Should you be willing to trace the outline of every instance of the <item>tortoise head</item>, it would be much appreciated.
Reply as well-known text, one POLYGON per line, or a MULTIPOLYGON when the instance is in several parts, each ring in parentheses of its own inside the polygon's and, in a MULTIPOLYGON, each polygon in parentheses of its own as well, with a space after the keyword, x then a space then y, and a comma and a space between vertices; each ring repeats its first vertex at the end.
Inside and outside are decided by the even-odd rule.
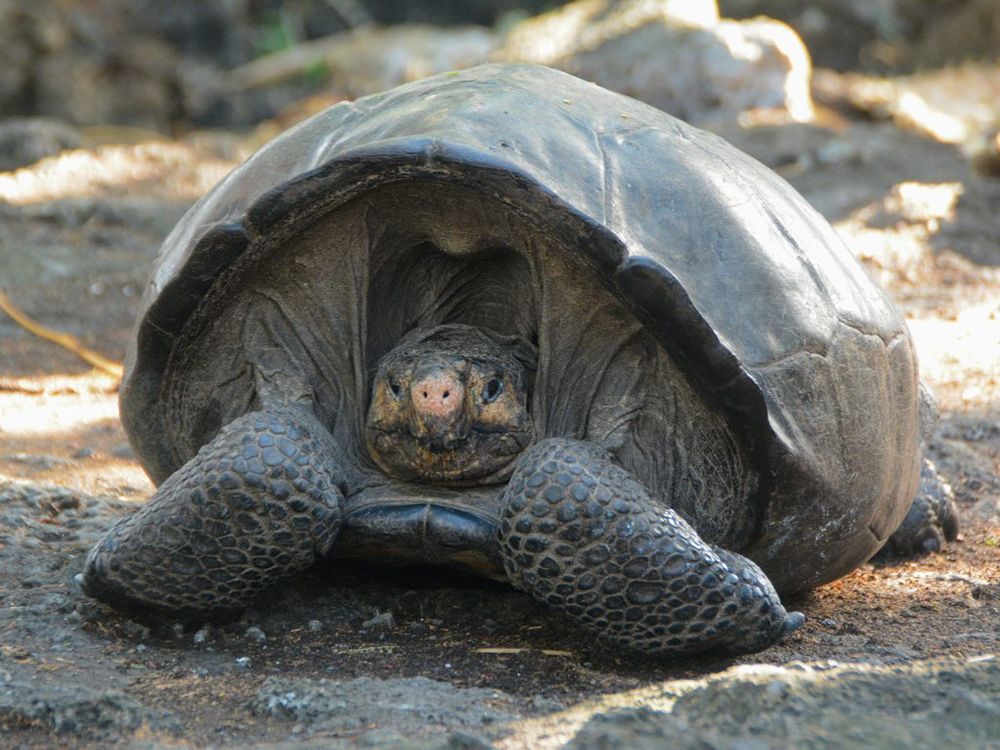
POLYGON ((366 446, 371 457, 381 469, 394 478, 445 484, 470 484, 500 481, 511 473, 514 461, 531 442, 534 433, 527 407, 529 373, 517 345, 491 332, 465 325, 444 325, 429 329, 417 329, 381 359, 375 376, 365 429, 366 446))

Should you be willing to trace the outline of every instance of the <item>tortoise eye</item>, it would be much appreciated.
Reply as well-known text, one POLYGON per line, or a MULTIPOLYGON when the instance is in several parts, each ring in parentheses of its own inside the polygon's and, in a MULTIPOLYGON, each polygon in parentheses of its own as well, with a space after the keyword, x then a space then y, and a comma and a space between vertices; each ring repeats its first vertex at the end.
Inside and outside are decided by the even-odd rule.
POLYGON ((393 377, 388 380, 388 387, 393 397, 398 400, 402 398, 403 390, 401 386, 393 377))
POLYGON ((487 404, 495 401, 503 390, 503 381, 499 378, 493 378, 485 384, 482 394, 482 401, 487 404))

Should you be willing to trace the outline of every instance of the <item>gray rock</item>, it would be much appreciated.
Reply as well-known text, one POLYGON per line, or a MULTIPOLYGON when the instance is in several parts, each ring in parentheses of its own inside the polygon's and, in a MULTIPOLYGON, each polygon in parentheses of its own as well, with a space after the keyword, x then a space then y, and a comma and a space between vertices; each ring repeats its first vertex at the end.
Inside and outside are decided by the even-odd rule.
POLYGON ((149 640, 151 635, 151 631, 149 627, 135 621, 129 620, 122 623, 122 629, 125 635, 131 639, 143 641, 149 640))
POLYGON ((266 641, 267 637, 263 630, 256 626, 249 626, 244 632, 244 636, 253 641, 260 643, 266 641))
POLYGON ((204 625, 195 632, 193 636, 193 643, 196 645, 202 645, 207 642, 211 635, 211 627, 207 624, 204 625))
POLYGON ((131 459, 135 458, 135 453, 131 446, 126 443, 124 443, 111 448, 111 455, 118 458, 122 458, 131 459))
POLYGON ((421 677, 383 680, 365 677, 344 681, 271 678, 267 679, 249 706, 255 715, 281 717, 314 731, 335 733, 352 732, 374 725, 410 736, 447 728, 454 731, 464 727, 475 734, 517 717, 512 699, 501 691, 476 688, 458 688, 446 683, 421 677))
POLYGON ((499 55, 503 60, 532 62, 556 67, 615 91, 632 96, 686 120, 702 124, 734 122, 745 111, 764 110, 778 114, 780 118, 801 122, 813 119, 813 107, 810 92, 811 60, 799 36, 786 24, 763 17, 745 21, 719 20, 714 0, 683 2, 676 0, 579 0, 523 22, 512 29, 499 55))
MULTIPOLYGON (((104 510, 110 507, 121 508, 127 507, 118 499, 85 495, 73 489, 47 483, 35 483, 17 480, 7 480, 0 478, 0 541, 16 533, 20 544, 28 548, 36 548, 39 543, 72 543, 79 539, 89 540, 90 536, 103 532, 106 526, 106 519, 101 517, 96 509, 104 510), (61 518, 61 525, 54 525, 49 522, 55 515, 61 518)), ((55 459, 62 462, 66 459, 55 459)))
POLYGON ((97 690, 78 685, 56 686, 8 682, 0 687, 0 726, 20 726, 41 725, 59 734, 71 735, 90 740, 109 740, 127 735, 145 724, 151 728, 167 731, 178 731, 178 723, 166 712, 153 710, 116 690, 97 690))
POLYGON ((361 627, 362 630, 379 631, 392 630, 396 625, 395 617, 392 612, 380 612, 370 619, 364 622, 361 627))
POLYGON ((622 747, 644 750, 668 746, 679 749, 742 748, 749 750, 792 747, 839 748, 873 747, 906 750, 916 747, 986 748, 1000 736, 1000 658, 988 656, 965 659, 919 661, 896 667, 849 665, 780 667, 760 665, 734 668, 704 680, 677 698, 668 713, 643 708, 614 711, 594 716, 566 747, 576 750, 622 747))
POLYGON ((976 502, 971 511, 970 515, 988 524, 995 524, 1000 523, 1000 498, 986 496, 976 502))
POLYGON ((1 460, 22 464, 36 469, 45 470, 51 469, 57 466, 62 466, 70 463, 65 459, 53 455, 37 454, 17 453, 0 456, 1 460))
POLYGON ((61 121, 42 118, 12 118, 0 122, 0 171, 11 171, 31 164, 66 149, 78 148, 82 142, 82 136, 77 129, 61 121))

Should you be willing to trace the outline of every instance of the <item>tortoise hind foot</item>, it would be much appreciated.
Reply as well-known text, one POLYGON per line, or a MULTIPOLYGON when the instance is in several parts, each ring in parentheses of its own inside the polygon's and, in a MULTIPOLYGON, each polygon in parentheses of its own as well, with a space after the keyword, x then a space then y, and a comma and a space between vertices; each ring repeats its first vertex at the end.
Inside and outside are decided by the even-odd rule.
POLYGON ((754 563, 739 555, 707 545, 678 514, 653 500, 644 486, 595 445, 568 439, 545 439, 529 450, 520 461, 505 492, 499 536, 504 566, 512 582, 539 600, 558 609, 607 641, 630 650, 653 654, 716 650, 727 654, 762 650, 799 626, 804 619, 800 613, 787 613, 768 579, 754 563))
POLYGON ((119 520, 88 555, 82 580, 84 592, 113 606, 130 610, 155 609, 181 615, 214 615, 241 610, 254 596, 285 576, 309 567, 316 558, 327 553, 339 531, 342 496, 328 434, 310 417, 289 412, 255 412, 233 421, 167 480, 141 509, 119 520))
POLYGON ((929 459, 925 459, 922 466, 920 484, 916 495, 902 523, 889 538, 876 557, 881 559, 920 556, 939 551, 946 541, 953 541, 957 538, 959 527, 957 511, 952 490, 929 459))

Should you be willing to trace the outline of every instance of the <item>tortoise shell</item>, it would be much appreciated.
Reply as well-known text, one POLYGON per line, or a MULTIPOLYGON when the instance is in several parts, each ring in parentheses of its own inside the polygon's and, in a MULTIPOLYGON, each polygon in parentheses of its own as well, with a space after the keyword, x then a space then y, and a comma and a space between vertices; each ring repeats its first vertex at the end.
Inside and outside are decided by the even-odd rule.
POLYGON ((153 481, 164 480, 227 422, 253 408, 273 349, 296 360, 318 411, 339 442, 356 444, 374 364, 415 322, 445 322, 459 313, 537 345, 536 420, 545 435, 585 432, 595 401, 587 386, 622 339, 639 334, 665 351, 693 389, 726 416, 761 476, 752 524, 735 548, 759 564, 781 592, 800 590, 837 578, 872 556, 902 519, 916 489, 919 472, 919 385, 912 343, 900 315, 823 218, 775 173, 722 140, 644 104, 551 69, 526 65, 490 65, 431 78, 327 110, 285 132, 236 169, 191 209, 162 245, 134 332, 121 393, 121 420, 153 481), (542 250, 510 255, 510 248, 533 247, 541 236, 563 248, 559 264, 542 250), (436 272, 421 272, 410 260, 415 247, 437 254, 436 272), (255 367, 247 367, 247 337, 256 341, 255 367), (249 291, 247 279, 275 281, 249 291), (589 303, 609 314, 587 316, 589 303))

